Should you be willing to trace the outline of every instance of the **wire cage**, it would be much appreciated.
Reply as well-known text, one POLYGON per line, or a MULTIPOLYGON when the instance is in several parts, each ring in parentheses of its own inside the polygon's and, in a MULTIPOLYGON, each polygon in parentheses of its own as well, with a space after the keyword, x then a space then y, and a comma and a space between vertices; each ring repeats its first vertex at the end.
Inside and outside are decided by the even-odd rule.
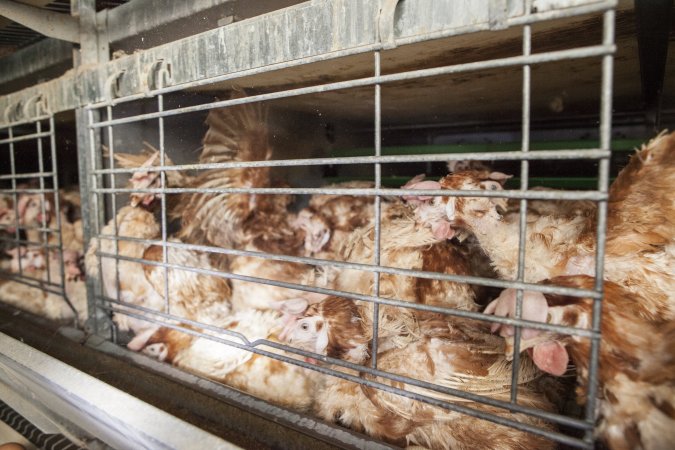
POLYGON ((56 140, 57 128, 54 116, 49 113, 43 100, 38 96, 5 111, 5 116, 13 120, 10 125, 3 127, 3 171, 2 239, 3 249, 3 277, 6 281, 2 286, 2 297, 4 301, 34 313, 41 313, 52 319, 70 321, 76 324, 87 317, 84 282, 76 283, 79 288, 67 289, 66 280, 79 276, 73 270, 78 267, 78 260, 71 261, 71 273, 66 263, 71 253, 63 241, 63 226, 72 234, 77 226, 70 223, 67 211, 74 209, 79 202, 78 193, 60 189, 56 140))
MULTIPOLYGON (((178 94, 194 88, 208 89, 212 83, 238 83, 246 74, 228 74, 168 87, 171 76, 171 63, 159 60, 149 72, 151 90, 145 95, 116 96, 115 85, 124 73, 113 73, 108 80, 110 100, 86 106, 89 133, 100 132, 109 152, 104 158, 94 138, 83 153, 92 169, 86 182, 93 201, 93 237, 103 246, 106 241, 114 245, 96 253, 100 261, 114 261, 119 285, 119 263, 127 262, 126 270, 143 265, 165 271, 159 291, 163 303, 157 308, 126 300, 118 288, 116 298, 100 287, 89 305, 97 309, 153 323, 152 332, 160 326, 278 360, 327 375, 526 431, 572 446, 593 447, 595 366, 591 366, 589 394, 585 415, 577 419, 518 403, 519 367, 519 340, 515 339, 509 399, 496 399, 460 388, 444 386, 378 368, 378 334, 381 308, 403 308, 507 324, 525 324, 517 319, 489 317, 478 312, 421 303, 380 294, 380 280, 384 275, 503 288, 517 288, 521 302, 523 289, 596 298, 593 327, 577 331, 544 324, 525 323, 537 329, 570 333, 592 339, 593 357, 597 362, 601 284, 598 280, 592 291, 536 284, 525 278, 525 245, 519 245, 517 277, 510 281, 395 267, 396 261, 382 261, 382 198, 417 195, 414 189, 393 189, 383 184, 383 167, 467 160, 520 162, 520 184, 504 192, 447 190, 423 192, 430 195, 519 199, 520 205, 520 242, 526 240, 527 200, 586 200, 598 202, 598 243, 603 241, 609 171, 614 11, 599 8, 601 40, 582 47, 538 52, 532 52, 532 28, 546 15, 528 14, 508 24, 521 28, 522 51, 507 57, 401 70, 388 65, 384 74, 382 60, 387 50, 374 49, 361 55, 368 74, 352 79, 336 75, 337 81, 253 93, 248 96, 216 101, 177 100, 178 94), (168 210, 172 197, 206 194, 215 196, 243 194, 267 196, 345 196, 372 199, 374 245, 371 261, 353 262, 192 243, 171 239, 168 210), (173 310, 170 297, 170 275, 181 271, 239 282, 251 282, 288 290, 332 295, 372 304, 370 356, 368 364, 356 364, 294 347, 269 336, 251 336, 179 315, 173 310), (171 158, 181 157, 166 144, 167 124, 178 129, 181 118, 190 124, 204 118, 204 113, 215 110, 263 104, 280 109, 294 102, 317 105, 317 111, 339 96, 352 97, 350 106, 363 118, 369 109, 371 117, 363 120, 374 148, 368 156, 315 156, 291 158, 275 152, 270 160, 166 164, 171 158), (513 98, 522 110, 519 150, 502 152, 417 154, 382 154, 383 121, 390 120, 397 103, 395 90, 387 96, 388 87, 433 82, 450 84, 453 76, 511 69, 521 71, 521 98, 513 98), (532 92, 531 69, 545 64, 588 59, 599 61, 599 145, 592 148, 530 151, 530 107, 532 92), (170 186, 168 180, 172 173, 265 168, 282 169, 328 167, 344 169, 350 165, 368 173, 372 185, 364 188, 324 187, 212 187, 170 186), (330 286, 309 285, 296 279, 269 279, 239 271, 181 265, 170 256, 175 251, 194 252, 260 261, 372 274, 372 292, 350 292, 330 286), (533 191, 529 189, 530 161, 566 161, 598 162, 598 188, 581 191, 533 191), (101 231, 114 212, 120 210, 123 195, 157 195, 159 199, 159 233, 151 239, 120 235, 120 223, 113 220, 113 233, 101 231), (117 136, 135 135, 131 125, 142 126, 145 134, 154 135, 159 164, 135 168, 124 168, 115 163, 117 148, 134 144, 117 136), (159 245, 161 256, 152 260, 119 252, 123 242, 132 242, 146 248, 159 245), (144 188, 126 187, 124 180, 138 173, 159 175, 157 185, 144 188), (513 413, 536 417, 576 431, 569 435, 509 415, 513 413), (484 404, 509 414, 492 414, 474 406, 484 404), (324 366, 306 362, 307 357, 325 362, 324 366)), ((298 62, 261 69, 273 75, 298 62)), ((596 273, 602 274, 602 244, 597 249, 596 273)), ((199 141, 185 146, 190 149, 199 148, 199 141)))
MULTIPOLYGON (((555 2, 489 2, 490 10, 469 24, 462 7, 444 3, 438 21, 457 20, 451 25, 435 22, 432 7, 386 1, 377 7, 377 24, 357 17, 347 4, 343 23, 314 3, 305 7, 330 22, 332 16, 340 24, 356 23, 378 39, 365 45, 346 29, 335 40, 348 39, 345 47, 321 41, 321 25, 293 8, 85 68, 70 80, 78 86, 78 100, 68 99, 61 110, 76 111, 82 226, 86 243, 86 306, 69 298, 59 214, 53 229, 47 222, 33 228, 40 233, 39 243, 21 238, 30 228, 18 222, 21 194, 40 194, 43 218, 47 195, 59 192, 54 115, 35 101, 38 114, 32 119, 11 120, 1 129, 0 145, 8 150, 10 165, 0 176, 17 218, 1 240, 57 253, 61 277, 32 280, 20 263, 17 274, 1 275, 61 296, 90 333, 252 395, 243 405, 292 426, 307 427, 327 436, 341 428, 323 428, 311 413, 318 410, 319 419, 372 435, 376 440, 360 441, 356 432, 336 446, 446 445, 410 432, 395 439, 379 430, 373 415, 392 410, 420 410, 436 423, 462 423, 470 429, 492 421, 496 434, 534 440, 542 447, 594 448, 604 250, 610 178, 620 164, 611 148, 634 143, 611 143, 616 1, 574 2, 557 8, 555 2), (588 288, 544 282, 531 261, 528 230, 532 228, 529 212, 543 204, 583 205, 580 222, 591 209, 594 222, 593 278, 588 288), (512 260, 505 276, 471 237, 425 226, 423 214, 410 207, 430 200, 453 206, 467 201, 502 202, 516 226, 505 244, 512 260), (533 360, 521 351, 521 337, 535 329, 589 340, 590 352, 583 408, 569 406, 574 383, 532 375, 533 360), (527 291, 592 299, 592 318, 582 329, 523 318, 527 291), (307 344, 296 336, 302 320, 328 313, 317 306, 330 299, 353 314, 346 322, 329 322, 332 331, 345 326, 345 338, 359 350, 331 353, 333 334, 322 347, 307 344), (414 177, 421 173, 434 178, 465 166, 483 174, 482 189, 443 185, 414 177), (513 318, 482 313, 485 306, 505 289, 515 290, 513 318), (352 421, 340 416, 350 405, 311 405, 345 396, 370 408, 352 421), (573 117, 583 139, 562 141, 553 125, 573 117), (16 145, 34 144, 37 167, 18 168, 16 145), (509 356, 504 356, 503 341, 489 332, 497 327, 514 327, 509 356), (582 23, 592 38, 570 38, 569 25, 582 23), (310 224, 322 220, 331 233, 313 235, 310 224), (283 30, 304 29, 308 37, 295 42, 283 30), (568 70, 584 79, 583 89, 571 79, 554 75, 568 70), (37 178, 40 187, 22 188, 21 179, 37 178), (445 341, 439 356, 429 349, 445 341), (567 101, 584 111, 565 111, 567 101), (558 409, 547 396, 556 391, 558 409)), ((482 445, 479 436, 460 437, 456 428, 446 432, 460 443, 482 445)))

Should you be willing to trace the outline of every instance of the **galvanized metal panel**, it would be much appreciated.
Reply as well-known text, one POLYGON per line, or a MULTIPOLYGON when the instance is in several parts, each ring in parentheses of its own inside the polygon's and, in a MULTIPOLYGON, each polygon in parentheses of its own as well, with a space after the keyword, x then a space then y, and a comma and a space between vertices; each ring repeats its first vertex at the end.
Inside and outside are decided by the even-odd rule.
MULTIPOLYGON (((243 74, 247 71, 264 70, 312 61, 337 58, 349 54, 357 54, 379 48, 377 28, 380 0, 325 0, 308 2, 219 28, 92 67, 81 67, 77 80, 70 73, 58 79, 0 98, 0 111, 19 102, 25 101, 33 95, 40 94, 47 98, 52 112, 68 110, 85 104, 106 101, 110 95, 105 82, 120 74, 118 96, 143 95, 147 90, 147 72, 152 65, 161 60, 171 64, 173 84, 177 86, 202 80, 205 84, 233 74, 243 74)), ((450 0, 407 0, 399 3, 396 15, 396 39, 401 43, 484 29, 489 26, 489 0, 458 2, 450 0)), ((522 0, 507 1, 509 19, 516 19, 522 12, 522 0)), ((589 0, 582 3, 593 4, 598 2, 589 0)))

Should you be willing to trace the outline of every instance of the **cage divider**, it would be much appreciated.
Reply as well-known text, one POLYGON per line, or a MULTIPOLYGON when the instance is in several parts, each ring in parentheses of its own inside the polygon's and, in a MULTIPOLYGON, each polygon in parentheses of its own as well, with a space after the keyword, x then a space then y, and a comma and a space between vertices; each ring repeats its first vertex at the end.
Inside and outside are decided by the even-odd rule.
MULTIPOLYGON (((374 239, 373 262, 375 266, 379 266, 381 261, 381 196, 376 195, 373 202, 374 214, 374 239)), ((375 109, 374 113, 375 129, 374 137, 375 153, 375 157, 381 156, 381 87, 379 83, 374 85, 374 101, 375 109)), ((377 368, 378 353, 379 325, 379 304, 374 302, 373 307, 371 350, 371 367, 377 368)), ((380 296, 380 272, 373 272, 373 294, 376 298, 380 296)), ((374 53, 374 74, 377 79, 381 74, 381 67, 380 52, 379 50, 374 53)), ((375 189, 381 189, 381 164, 376 162, 374 166, 375 184, 375 189)))
MULTIPOLYGON (((46 221, 46 198, 44 192, 45 186, 43 177, 39 177, 40 198, 41 202, 40 206, 42 218, 40 224, 42 228, 47 228, 50 226, 46 221)), ((49 251, 44 246, 49 243, 47 234, 44 230, 42 233, 41 251, 45 251, 45 261, 47 282, 51 282, 50 264, 50 258, 49 251)), ((36 139, 38 155, 39 172, 44 172, 43 150, 41 137, 36 139)), ((40 121, 36 121, 36 134, 41 134, 42 130, 40 121)), ((58 192, 55 188, 54 198, 58 196, 58 192)))
MULTIPOLYGON (((607 199, 598 202, 595 265, 595 280, 594 287, 599 296, 594 298, 591 318, 592 324, 592 329, 597 335, 591 339, 589 359, 587 394, 587 402, 585 408, 585 418, 590 423, 595 423, 598 383, 602 302, 602 297, 604 290, 604 266, 607 218, 607 199)), ((602 58, 602 75, 600 99, 600 119, 599 130, 601 147, 611 153, 611 130, 612 112, 613 70, 614 58, 610 53, 602 58)), ((615 10, 609 10, 603 13, 603 43, 615 43, 615 10)), ((609 157, 599 159, 598 174, 598 191, 604 193, 609 192, 609 157)), ((591 446, 595 439, 592 430, 585 432, 584 440, 591 446)))

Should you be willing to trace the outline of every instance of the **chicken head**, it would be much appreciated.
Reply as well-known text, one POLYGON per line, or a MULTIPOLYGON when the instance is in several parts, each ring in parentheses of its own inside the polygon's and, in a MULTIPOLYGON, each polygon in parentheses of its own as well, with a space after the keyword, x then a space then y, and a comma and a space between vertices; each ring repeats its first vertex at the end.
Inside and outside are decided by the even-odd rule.
POLYGON ((304 248, 309 254, 317 253, 323 249, 331 238, 331 230, 329 224, 322 218, 305 207, 298 215, 293 224, 294 227, 305 231, 304 248))
MULTIPOLYGON (((158 181, 160 178, 160 172, 156 171, 151 172, 146 170, 147 171, 138 171, 133 174, 129 181, 130 184, 133 189, 145 189, 158 187, 158 181)), ((156 196, 154 193, 132 193, 130 196, 130 204, 135 207, 141 204, 148 206, 152 203, 156 196)), ((140 166, 145 168, 153 166, 159 155, 159 152, 154 153, 140 166)))
POLYGON ((308 316, 297 319, 289 328, 289 330, 286 334, 286 340, 292 345, 304 350, 323 355, 325 355, 328 347, 328 327, 323 318, 319 316, 308 316))
POLYGON ((8 233, 15 233, 16 229, 16 214, 14 209, 0 209, 0 232, 4 231, 8 233))
MULTIPOLYGON (((459 225, 486 217, 496 220, 501 220, 501 216, 496 209, 506 210, 508 201, 504 198, 492 197, 446 197, 433 200, 438 204, 444 204, 444 211, 448 221, 452 224, 459 225)), ((503 183, 511 176, 498 172, 476 171, 465 171, 448 175, 440 180, 441 188, 451 190, 479 190, 498 191, 503 190, 503 183)))
POLYGON ((18 200, 19 223, 25 226, 37 226, 35 225, 47 226, 51 219, 52 209, 51 202, 46 199, 44 206, 44 214, 42 208, 42 198, 41 194, 22 194, 18 200))
MULTIPOLYGON (((449 239, 455 236, 458 227, 462 227, 477 218, 489 217, 495 220, 501 220, 501 215, 497 212, 497 208, 506 209, 506 199, 489 197, 445 197, 421 195, 404 197, 414 208, 417 221, 431 229, 435 237, 439 239, 449 239)), ((502 184, 512 176, 499 172, 477 171, 464 171, 448 175, 438 182, 425 180, 423 175, 418 175, 402 187, 408 189, 486 190, 494 191, 503 190, 502 184)))
MULTIPOLYGON (((416 220, 421 223, 430 227, 434 236, 440 240, 450 239, 455 236, 455 231, 451 226, 450 222, 446 219, 441 208, 433 204, 434 197, 427 195, 407 195, 402 198, 415 208, 415 212, 416 220)), ((441 189, 440 183, 436 181, 425 180, 425 174, 419 174, 402 186, 402 189, 427 190, 432 190, 441 189)))
POLYGON ((37 248, 32 248, 24 246, 19 246, 6 251, 7 254, 12 257, 11 265, 10 267, 13 272, 18 273, 19 269, 32 271, 37 270, 41 270, 45 268, 45 260, 41 249, 37 248))

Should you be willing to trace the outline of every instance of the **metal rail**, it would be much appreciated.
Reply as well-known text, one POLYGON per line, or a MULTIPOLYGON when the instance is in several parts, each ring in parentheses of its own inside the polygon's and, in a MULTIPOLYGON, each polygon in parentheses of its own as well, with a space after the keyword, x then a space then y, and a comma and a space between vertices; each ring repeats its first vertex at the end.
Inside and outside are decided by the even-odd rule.
MULTIPOLYGON (((369 0, 354 2, 347 0, 330 0, 320 4, 300 5, 212 30, 151 49, 144 50, 142 58, 135 54, 110 62, 79 69, 77 74, 66 74, 60 78, 0 98, 0 111, 24 102, 35 94, 44 94, 52 114, 88 105, 104 106, 112 101, 105 91, 105 80, 110 74, 122 71, 126 74, 119 89, 125 102, 183 90, 188 86, 197 87, 299 66, 306 64, 366 54, 392 44, 379 41, 375 26, 366 19, 376 19, 380 8, 379 1, 369 0), (175 68, 172 84, 160 89, 149 89, 144 81, 148 61, 174 60, 175 68), (238 49, 271 47, 269 42, 282 43, 286 47, 283 52, 273 51, 257 52, 249 58, 239 58, 241 52, 230 49, 230 42, 238 49), (310 22, 315 25, 310 32, 301 26, 294 27, 287 24, 302 24, 310 22), (204 49, 216 49, 220 56, 212 59, 204 49), (312 46, 294 45, 300 42, 315 41, 312 46), (352 27, 352 23, 362 23, 364 27, 352 27), (249 34, 249 29, 258 30, 249 34)), ((449 9, 443 1, 432 2, 439 15, 417 14, 420 8, 429 8, 429 2, 402 3, 400 21, 406 25, 395 32, 393 45, 402 45, 490 30, 492 26, 484 2, 469 2, 459 11, 449 9)), ((509 11, 506 18, 496 28, 516 27, 526 24, 576 17, 616 7, 616 0, 596 1, 579 1, 573 6, 523 15, 522 11, 509 11)), ((91 20, 99 24, 115 19, 115 14, 104 11, 91 20)), ((167 18, 163 11, 155 14, 159 23, 167 18)), ((120 19, 127 20, 122 13, 120 19)), ((111 21, 107 25, 115 28, 111 21)))
MULTIPOLYGON (((450 281, 491 287, 524 289, 538 292, 581 297, 598 298, 598 292, 591 290, 556 286, 479 277, 475 276, 458 275, 398 268, 308 257, 300 257, 253 251, 229 249, 171 241, 165 243, 161 240, 137 238, 104 234, 99 234, 98 238, 102 240, 113 240, 133 242, 150 245, 156 245, 216 254, 236 256, 246 256, 264 259, 319 266, 331 266, 336 268, 375 272, 397 275, 445 281, 450 281)), ((146 260, 139 259, 132 262, 146 262, 146 260)), ((207 269, 193 268, 198 272, 207 269)), ((147 260, 152 264, 160 264, 157 262, 147 260)), ((189 265, 184 268, 190 269, 189 265)))
MULTIPOLYGON (((443 394, 457 397, 458 401, 468 401, 485 404, 507 410, 537 417, 544 417, 550 421, 584 430, 593 427, 584 421, 540 410, 536 408, 520 405, 457 389, 441 386, 369 367, 283 345, 267 339, 248 340, 246 336, 216 327, 167 314, 136 305, 132 305, 103 297, 109 303, 124 307, 105 306, 112 311, 167 327, 196 337, 205 338, 216 342, 289 363, 362 384, 365 378, 353 376, 306 362, 263 350, 257 347, 265 346, 284 351, 291 354, 307 358, 312 358, 339 367, 382 378, 388 380, 407 384, 443 394), (216 334, 210 334, 181 326, 183 325, 200 328, 216 334), (220 337, 217 334, 231 336, 242 341, 241 343, 220 337), (157 315, 160 319, 152 318, 157 315)), ((491 420, 497 416, 470 408, 465 409, 455 403, 444 402, 432 397, 407 392, 404 396, 423 401, 433 398, 438 406, 491 420)), ((388 392, 399 394, 401 390, 377 383, 381 386, 385 386, 388 392)), ((525 425, 525 431, 539 430, 538 428, 525 425)), ((579 445, 580 441, 572 438, 571 442, 579 445)), ((511 427, 511 421, 506 419, 511 427)))
MULTIPOLYGON (((336 296, 378 304, 451 315, 465 318, 509 325, 521 325, 530 328, 583 337, 597 336, 598 333, 583 329, 505 317, 486 315, 482 313, 474 312, 453 308, 414 303, 396 299, 378 297, 345 291, 274 280, 214 270, 161 262, 97 251, 96 256, 143 264, 151 266, 171 268, 177 270, 181 270, 228 279, 243 281, 332 296, 336 296)), ((552 291, 556 292, 565 291, 570 288, 536 285, 532 285, 534 290, 541 291, 543 287, 548 287, 547 291, 552 291)), ((510 282, 505 282, 521 288, 524 283, 510 282)), ((379 266, 378 271, 384 272, 384 268, 379 266)), ((432 279, 433 273, 427 276, 432 279)), ((487 282, 490 279, 479 279, 487 282)))
POLYGON ((320 194, 356 196, 392 196, 396 197, 420 195, 435 196, 504 198, 539 200, 587 200, 596 201, 607 200, 607 194, 594 191, 567 191, 563 192, 543 191, 526 191, 508 190, 500 191, 466 190, 450 190, 374 189, 338 189, 316 188, 172 188, 95 188, 91 192, 101 194, 118 194, 141 193, 164 194, 183 194, 187 193, 198 194, 234 194, 238 193, 245 194, 303 194, 307 195, 320 194))
MULTIPOLYGON (((300 159, 292 159, 257 161, 212 163, 188 164, 164 166, 153 166, 145 168, 114 168, 94 170, 94 174, 108 174, 113 173, 128 174, 140 171, 155 172, 164 171, 203 170, 218 169, 241 168, 284 167, 325 165, 342 165, 379 164, 418 162, 442 162, 464 160, 468 158, 479 161, 559 160, 584 159, 597 159, 611 156, 610 151, 598 149, 561 149, 559 150, 541 150, 530 153, 520 151, 498 152, 461 153, 402 155, 339 157, 300 159)), ((330 190, 326 193, 340 195, 348 195, 347 191, 330 190)), ((354 189, 349 192, 359 192, 354 189)), ((425 194, 433 191, 424 191, 425 194)))

